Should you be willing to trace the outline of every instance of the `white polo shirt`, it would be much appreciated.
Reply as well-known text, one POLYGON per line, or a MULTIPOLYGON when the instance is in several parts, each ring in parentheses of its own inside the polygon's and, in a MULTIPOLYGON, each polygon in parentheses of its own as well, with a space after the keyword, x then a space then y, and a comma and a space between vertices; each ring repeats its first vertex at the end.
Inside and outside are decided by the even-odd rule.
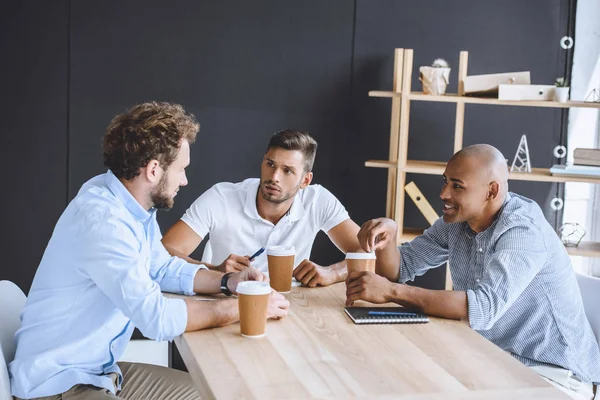
MULTIPOLYGON (((322 229, 325 233, 350 217, 344 207, 332 193, 320 185, 310 185, 298 192, 288 213, 275 225, 261 217, 257 211, 256 200, 260 179, 251 178, 238 183, 218 183, 201 195, 189 208, 181 219, 202 238, 210 235, 201 261, 219 265, 231 254, 250 256, 262 247, 281 245, 296 246, 295 266, 305 259, 309 259, 313 243, 317 233, 322 229)), ((252 265, 263 273, 268 272, 266 251, 253 261, 252 265)))

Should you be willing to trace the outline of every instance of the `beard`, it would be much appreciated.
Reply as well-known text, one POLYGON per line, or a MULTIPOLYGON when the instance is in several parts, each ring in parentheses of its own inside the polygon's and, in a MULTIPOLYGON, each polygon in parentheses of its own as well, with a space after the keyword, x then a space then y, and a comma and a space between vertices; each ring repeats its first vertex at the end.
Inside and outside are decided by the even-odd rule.
POLYGON ((166 190, 167 183, 166 174, 164 174, 161 179, 157 185, 150 194, 150 198, 152 203, 154 207, 160 210, 170 210, 174 205, 174 201, 173 197, 168 194, 166 190))
POLYGON ((260 185, 260 193, 264 200, 273 204, 280 204, 285 202, 296 195, 301 185, 301 181, 292 191, 285 193, 281 191, 281 188, 272 181, 268 180, 269 181, 262 181, 260 185), (266 184, 267 185, 275 187, 280 190, 279 194, 274 194, 268 193, 265 189, 266 184))

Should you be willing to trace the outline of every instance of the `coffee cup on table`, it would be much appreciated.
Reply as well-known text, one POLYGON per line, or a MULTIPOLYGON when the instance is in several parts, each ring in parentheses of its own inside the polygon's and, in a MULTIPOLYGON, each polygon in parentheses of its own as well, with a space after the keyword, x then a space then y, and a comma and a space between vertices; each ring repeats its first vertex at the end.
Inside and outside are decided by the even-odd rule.
POLYGON ((295 246, 275 246, 267 248, 268 268, 269 272, 270 286, 275 290, 282 293, 286 293, 290 292, 292 283, 292 278, 295 259, 295 246))
POLYGON ((375 272, 376 260, 375 253, 346 253, 346 261, 348 273, 349 275, 353 272, 366 271, 375 272))
POLYGON ((238 297, 238 304, 239 310, 241 335, 245 337, 257 338, 265 335, 269 298, 272 290, 267 282, 251 281, 243 281, 238 284, 236 290, 238 297))

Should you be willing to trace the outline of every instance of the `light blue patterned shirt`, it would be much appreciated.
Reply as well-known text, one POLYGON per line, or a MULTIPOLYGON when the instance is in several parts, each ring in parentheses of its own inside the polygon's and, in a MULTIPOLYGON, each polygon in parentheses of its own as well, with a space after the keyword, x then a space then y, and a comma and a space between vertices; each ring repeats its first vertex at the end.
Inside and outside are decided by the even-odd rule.
POLYGON ((581 295, 569 257, 559 238, 546 220, 539 206, 534 201, 510 192, 494 224, 481 233, 474 233, 467 223, 446 224, 441 217, 421 236, 399 247, 401 254, 401 267, 400 282, 405 282, 448 261, 455 291, 466 291, 468 302, 468 318, 472 328, 526 365, 550 364, 570 370, 585 382, 600 383, 600 351, 584 311, 581 295))
POLYGON ((15 359, 9 366, 13 396, 26 399, 54 395, 68 390, 76 384, 87 384, 108 389, 114 393, 115 389, 108 373, 119 374, 119 388, 122 381, 121 373, 116 363, 123 353, 135 326, 147 337, 157 340, 170 340, 184 332, 187 322, 187 307, 182 299, 166 299, 160 291, 193 294, 193 280, 199 267, 169 255, 160 242, 162 237, 156 219, 156 212, 145 210, 114 175, 109 171, 86 182, 59 219, 37 271, 22 316, 22 326, 16 333, 17 347, 15 359))

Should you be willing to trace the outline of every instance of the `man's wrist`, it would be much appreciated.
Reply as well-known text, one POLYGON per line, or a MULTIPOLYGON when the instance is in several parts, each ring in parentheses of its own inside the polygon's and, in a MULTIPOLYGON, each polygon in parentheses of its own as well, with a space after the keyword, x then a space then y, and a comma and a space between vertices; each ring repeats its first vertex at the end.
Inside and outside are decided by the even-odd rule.
POLYGON ((232 273, 227 273, 222 276, 221 280, 220 287, 222 293, 228 296, 231 296, 234 292, 234 291, 230 289, 230 285, 231 277, 232 273))
POLYGON ((229 275, 229 279, 227 283, 229 291, 233 294, 237 294, 236 290, 238 282, 238 276, 234 276, 239 274, 240 273, 236 273, 230 272, 229 275))
POLYGON ((400 301, 402 296, 403 289, 404 289, 403 285, 388 281, 388 288, 385 293, 386 300, 389 302, 393 302, 400 301))
POLYGON ((239 313, 238 309, 237 300, 238 299, 232 298, 225 299, 219 300, 215 302, 215 306, 212 310, 212 322, 211 326, 216 327, 225 326, 235 322, 239 321, 239 313))
POLYGON ((342 281, 346 279, 348 274, 347 265, 345 261, 343 261, 335 265, 336 267, 333 272, 334 272, 334 279, 332 283, 334 283, 342 281))

